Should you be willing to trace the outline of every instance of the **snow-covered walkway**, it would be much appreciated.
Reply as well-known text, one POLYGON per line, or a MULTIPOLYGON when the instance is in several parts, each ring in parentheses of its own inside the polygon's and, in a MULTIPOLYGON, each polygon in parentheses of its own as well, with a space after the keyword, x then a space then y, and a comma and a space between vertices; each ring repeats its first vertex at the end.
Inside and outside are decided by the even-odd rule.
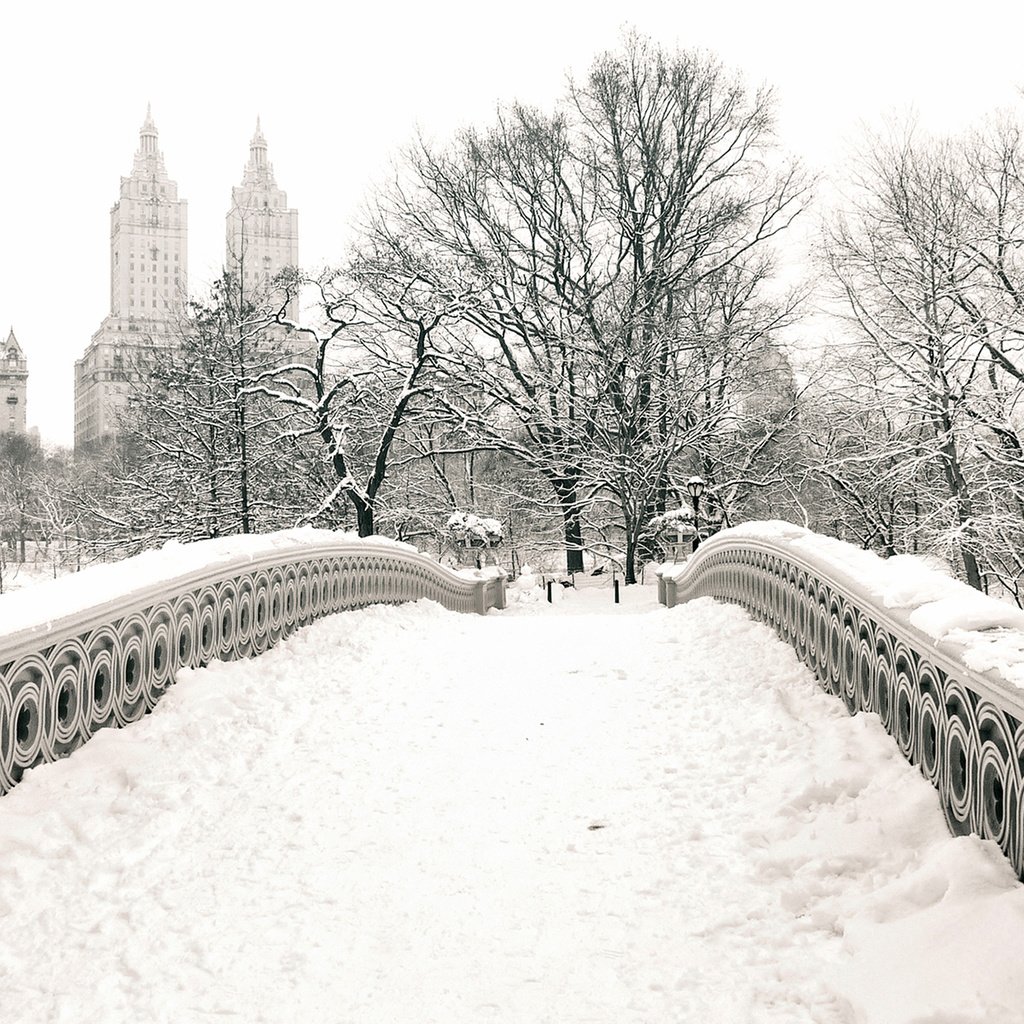
POLYGON ((68 760, 36 770, 0 805, 0 1022, 161 1022, 470 1022, 654 1024, 1024 1021, 1024 892, 993 845, 947 837, 934 791, 903 761, 872 715, 848 718, 838 702, 820 692, 789 650, 738 610, 704 600, 669 611, 656 607, 651 589, 628 588, 626 606, 613 608, 609 590, 567 595, 558 607, 529 603, 483 617, 453 615, 430 603, 346 613, 306 629, 260 659, 189 673, 148 719, 122 731, 105 731, 68 760))

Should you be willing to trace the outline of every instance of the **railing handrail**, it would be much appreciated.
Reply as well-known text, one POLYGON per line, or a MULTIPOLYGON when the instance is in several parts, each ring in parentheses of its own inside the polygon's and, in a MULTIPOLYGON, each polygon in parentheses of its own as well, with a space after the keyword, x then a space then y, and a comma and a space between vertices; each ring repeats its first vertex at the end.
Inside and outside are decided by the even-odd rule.
MULTIPOLYGON (((16 630, 6 631, 0 617, 0 665, 71 633, 88 631, 115 616, 119 617, 144 609, 160 598, 173 597, 234 576, 241 572, 271 569, 281 562, 312 556, 324 558, 362 555, 374 551, 396 557, 408 563, 424 566, 455 581, 470 582, 467 577, 445 566, 412 547, 386 538, 354 538, 344 535, 340 538, 331 531, 309 531, 320 539, 316 545, 297 539, 251 553, 242 551, 190 569, 160 577, 113 598, 90 605, 77 611, 62 612, 16 630)), ((83 583, 94 570, 117 569, 123 571, 136 559, 126 559, 121 562, 88 567, 73 576, 60 577, 33 585, 56 590, 70 582, 83 583)), ((277 535, 249 535, 256 542, 293 531, 283 531, 277 535)), ((14 591, 4 597, 16 600, 27 591, 14 591)), ((135 558, 146 558, 149 552, 135 558)))
POLYGON ((184 545, 93 569, 6 596, 0 602, 0 793, 8 791, 28 768, 69 754, 102 728, 136 721, 156 704, 179 670, 261 654, 293 631, 323 616, 380 602, 390 603, 429 598, 454 611, 482 613, 504 606, 504 574, 501 570, 453 571, 406 545, 380 538, 358 539, 328 531, 300 530, 184 545))
POLYGON ((985 650, 989 628, 1024 642, 1023 613, 936 572, 917 573, 904 581, 872 555, 784 524, 753 524, 709 538, 683 566, 663 566, 658 572, 659 598, 667 607, 705 595, 738 603, 792 646, 826 691, 842 699, 850 712, 875 712, 902 752, 937 789, 950 830, 957 835, 973 833, 995 841, 1024 880, 1024 691, 997 669, 978 670, 970 664, 996 664, 992 650, 985 650), (899 599, 898 608, 885 605, 885 584, 891 583, 899 599), (950 628, 970 634, 963 644, 947 638, 950 628))
MULTIPOLYGON (((872 614, 913 648, 925 650, 944 670, 961 678, 979 693, 1002 704, 1009 705, 1024 719, 1024 690, 1002 677, 996 670, 980 671, 969 666, 963 658, 964 645, 951 640, 934 638, 911 621, 911 613, 919 607, 890 607, 882 604, 879 594, 850 570, 819 552, 812 554, 785 537, 774 537, 744 534, 741 527, 736 530, 727 530, 703 542, 696 553, 680 566, 686 576, 695 571, 716 552, 740 546, 765 553, 784 557, 842 593, 854 604, 868 607, 872 614)), ((813 536, 812 532, 804 530, 800 536, 813 536)))

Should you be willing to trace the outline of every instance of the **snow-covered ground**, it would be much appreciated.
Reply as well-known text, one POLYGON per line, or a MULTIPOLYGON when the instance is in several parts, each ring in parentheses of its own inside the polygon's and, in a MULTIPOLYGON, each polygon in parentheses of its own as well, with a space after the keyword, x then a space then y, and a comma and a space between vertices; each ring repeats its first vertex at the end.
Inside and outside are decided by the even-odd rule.
POLYGON ((703 600, 670 610, 657 608, 653 588, 625 588, 617 608, 607 587, 559 594, 555 605, 524 599, 485 617, 454 615, 429 602, 346 613, 310 626, 259 659, 186 673, 149 718, 123 731, 104 731, 69 760, 34 770, 0 805, 0 1022, 23 1022, 428 1022, 782 1024, 853 1022, 953 1024, 1024 1022, 1024 891, 993 844, 947 836, 933 789, 902 759, 873 716, 848 717, 765 627, 751 623, 740 610, 703 600))
POLYGON ((19 591, 23 591, 39 583, 45 582, 59 577, 63 572, 55 572, 52 564, 44 561, 27 561, 23 563, 11 561, 8 553, 7 559, 0 567, 0 574, 2 585, 0 589, 0 596, 19 591))

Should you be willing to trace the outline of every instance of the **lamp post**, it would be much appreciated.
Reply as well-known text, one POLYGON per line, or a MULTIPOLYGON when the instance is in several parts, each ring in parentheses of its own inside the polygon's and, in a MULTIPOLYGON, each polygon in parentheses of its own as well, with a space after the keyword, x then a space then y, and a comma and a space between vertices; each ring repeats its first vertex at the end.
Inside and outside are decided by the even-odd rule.
POLYGON ((686 488, 691 498, 693 507, 694 519, 694 536, 692 548, 693 553, 697 550, 700 542, 699 531, 699 520, 698 518, 700 498, 704 492, 705 488, 705 481, 699 476, 693 476, 686 482, 686 488))

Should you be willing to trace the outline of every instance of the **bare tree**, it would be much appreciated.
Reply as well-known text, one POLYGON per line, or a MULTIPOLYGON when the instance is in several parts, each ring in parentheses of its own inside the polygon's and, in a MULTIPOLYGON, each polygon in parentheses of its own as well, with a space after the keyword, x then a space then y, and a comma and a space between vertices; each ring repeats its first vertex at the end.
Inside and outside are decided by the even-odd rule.
POLYGON ((20 433, 0 433, 0 543, 6 543, 10 555, 8 560, 20 563, 26 562, 28 544, 33 538, 33 528, 38 502, 36 481, 43 454, 38 442, 20 433))
POLYGON ((293 278, 276 319, 310 341, 315 354, 311 364, 296 363, 261 374, 249 391, 272 399, 289 417, 289 425, 277 435, 279 442, 315 439, 333 473, 333 487, 302 515, 303 522, 317 520, 343 500, 353 507, 360 537, 375 534, 379 495, 397 450, 401 432, 426 422, 436 422, 442 414, 434 399, 437 366, 451 357, 446 328, 461 316, 461 299, 439 302, 418 276, 384 258, 362 257, 347 276, 329 272, 313 283, 318 290, 323 326, 302 326, 286 318, 287 301, 302 282, 293 278))
POLYGON ((191 301, 181 317, 173 343, 142 353, 135 364, 125 369, 129 398, 117 440, 96 464, 96 480, 80 494, 93 542, 117 552, 134 552, 169 539, 189 540, 274 529, 293 523, 308 504, 308 494, 315 480, 316 460, 297 443, 281 443, 280 411, 253 394, 250 387, 258 377, 295 357, 283 329, 274 323, 275 308, 247 303, 240 305, 234 276, 226 273, 216 284, 208 301, 191 301))
POLYGON ((890 455, 898 454, 901 476, 913 503, 912 541, 949 559, 971 585, 983 590, 995 583, 1015 597, 1020 594, 1021 564, 1005 552, 1019 550, 1024 509, 1024 467, 1018 411, 1024 390, 1024 306, 1021 302, 1020 232, 1024 225, 1024 190, 1019 176, 1020 132, 1006 120, 962 139, 927 139, 908 129, 888 140, 873 140, 850 208, 833 222, 827 240, 828 262, 846 304, 853 340, 846 353, 868 385, 855 396, 868 417, 898 424, 898 430, 886 440, 890 455))
MULTIPOLYGON (((772 97, 764 91, 751 96, 713 61, 696 53, 668 53, 633 35, 619 52, 598 57, 585 81, 572 86, 562 107, 550 117, 518 105, 504 112, 488 132, 465 131, 447 152, 421 142, 410 155, 401 178, 380 200, 371 230, 375 243, 419 264, 422 276, 439 295, 452 296, 469 281, 476 299, 465 307, 465 321, 473 328, 458 356, 462 377, 514 421, 516 430, 505 429, 500 417, 465 415, 486 446, 502 446, 541 473, 552 488, 564 520, 568 569, 582 569, 583 510, 593 474, 588 461, 603 444, 603 461, 624 450, 619 469, 637 474, 651 470, 634 452, 679 444, 678 359, 701 340, 680 334, 680 307, 741 264, 748 268, 800 209, 807 187, 797 168, 776 156, 772 146, 772 97)), ((656 469, 654 496, 638 519, 663 506, 669 486, 669 459, 656 469)))

